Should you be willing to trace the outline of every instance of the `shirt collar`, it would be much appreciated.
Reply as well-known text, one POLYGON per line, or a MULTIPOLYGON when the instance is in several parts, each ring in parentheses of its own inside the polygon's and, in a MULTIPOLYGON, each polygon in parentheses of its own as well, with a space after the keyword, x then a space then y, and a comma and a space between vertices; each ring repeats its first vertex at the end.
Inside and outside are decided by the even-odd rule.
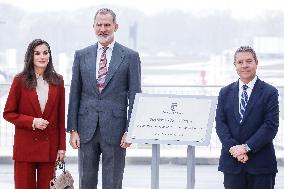
POLYGON ((254 80, 252 80, 247 84, 243 83, 239 78, 239 89, 241 90, 243 85, 247 85, 249 89, 253 89, 254 86, 258 77, 256 76, 252 79, 254 80))
MULTIPOLYGON (((113 50, 115 42, 115 40, 107 46, 109 50, 110 49, 113 50)), ((102 50, 103 46, 98 42, 98 50, 102 50)))

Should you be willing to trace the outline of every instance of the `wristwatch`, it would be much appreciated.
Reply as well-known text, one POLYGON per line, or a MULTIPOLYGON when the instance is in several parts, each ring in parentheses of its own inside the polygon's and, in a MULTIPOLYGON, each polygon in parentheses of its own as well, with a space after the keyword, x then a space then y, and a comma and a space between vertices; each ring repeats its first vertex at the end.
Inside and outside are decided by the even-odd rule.
POLYGON ((243 144, 244 148, 246 151, 247 152, 251 151, 250 147, 246 144, 243 144))

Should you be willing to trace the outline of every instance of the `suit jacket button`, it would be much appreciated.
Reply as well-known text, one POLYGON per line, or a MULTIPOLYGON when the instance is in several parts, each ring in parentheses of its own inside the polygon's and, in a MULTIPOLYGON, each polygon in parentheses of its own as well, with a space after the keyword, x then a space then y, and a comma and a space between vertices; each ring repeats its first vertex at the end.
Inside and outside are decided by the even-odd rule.
POLYGON ((35 136, 34 141, 36 141, 37 143, 38 140, 37 136, 36 138, 35 136))
POLYGON ((45 140, 48 141, 48 137, 46 137, 45 140))

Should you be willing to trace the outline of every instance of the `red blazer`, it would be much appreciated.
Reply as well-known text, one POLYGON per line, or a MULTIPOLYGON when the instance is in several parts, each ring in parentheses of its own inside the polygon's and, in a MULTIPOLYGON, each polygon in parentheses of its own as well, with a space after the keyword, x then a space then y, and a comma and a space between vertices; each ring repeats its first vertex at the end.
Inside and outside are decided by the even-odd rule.
POLYGON ((13 153, 13 158, 15 161, 38 162, 55 162, 58 150, 66 150, 65 118, 65 92, 63 79, 61 85, 49 85, 49 90, 48 99, 43 113, 42 114, 37 94, 35 89, 28 89, 24 84, 22 77, 15 77, 11 86, 3 114, 3 117, 8 121, 15 125, 15 129, 13 153), (48 120, 49 124, 45 130, 41 130, 37 129, 33 130, 32 125, 34 118, 42 118, 48 120))

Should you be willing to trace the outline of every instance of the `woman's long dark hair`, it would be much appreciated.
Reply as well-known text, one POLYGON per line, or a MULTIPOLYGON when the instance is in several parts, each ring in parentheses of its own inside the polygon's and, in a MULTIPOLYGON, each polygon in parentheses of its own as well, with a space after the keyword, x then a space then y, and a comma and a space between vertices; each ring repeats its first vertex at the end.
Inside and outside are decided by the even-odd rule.
POLYGON ((55 72, 52 60, 51 50, 49 44, 45 41, 41 39, 34 39, 29 45, 25 54, 25 58, 24 63, 25 63, 23 71, 17 75, 24 78, 24 82, 27 88, 35 88, 37 85, 37 81, 35 72, 34 67, 34 49, 38 46, 44 44, 48 47, 48 51, 50 55, 49 57, 49 61, 45 70, 43 74, 43 79, 49 84, 55 85, 59 85, 60 84, 62 79, 61 79, 59 75, 55 72))

